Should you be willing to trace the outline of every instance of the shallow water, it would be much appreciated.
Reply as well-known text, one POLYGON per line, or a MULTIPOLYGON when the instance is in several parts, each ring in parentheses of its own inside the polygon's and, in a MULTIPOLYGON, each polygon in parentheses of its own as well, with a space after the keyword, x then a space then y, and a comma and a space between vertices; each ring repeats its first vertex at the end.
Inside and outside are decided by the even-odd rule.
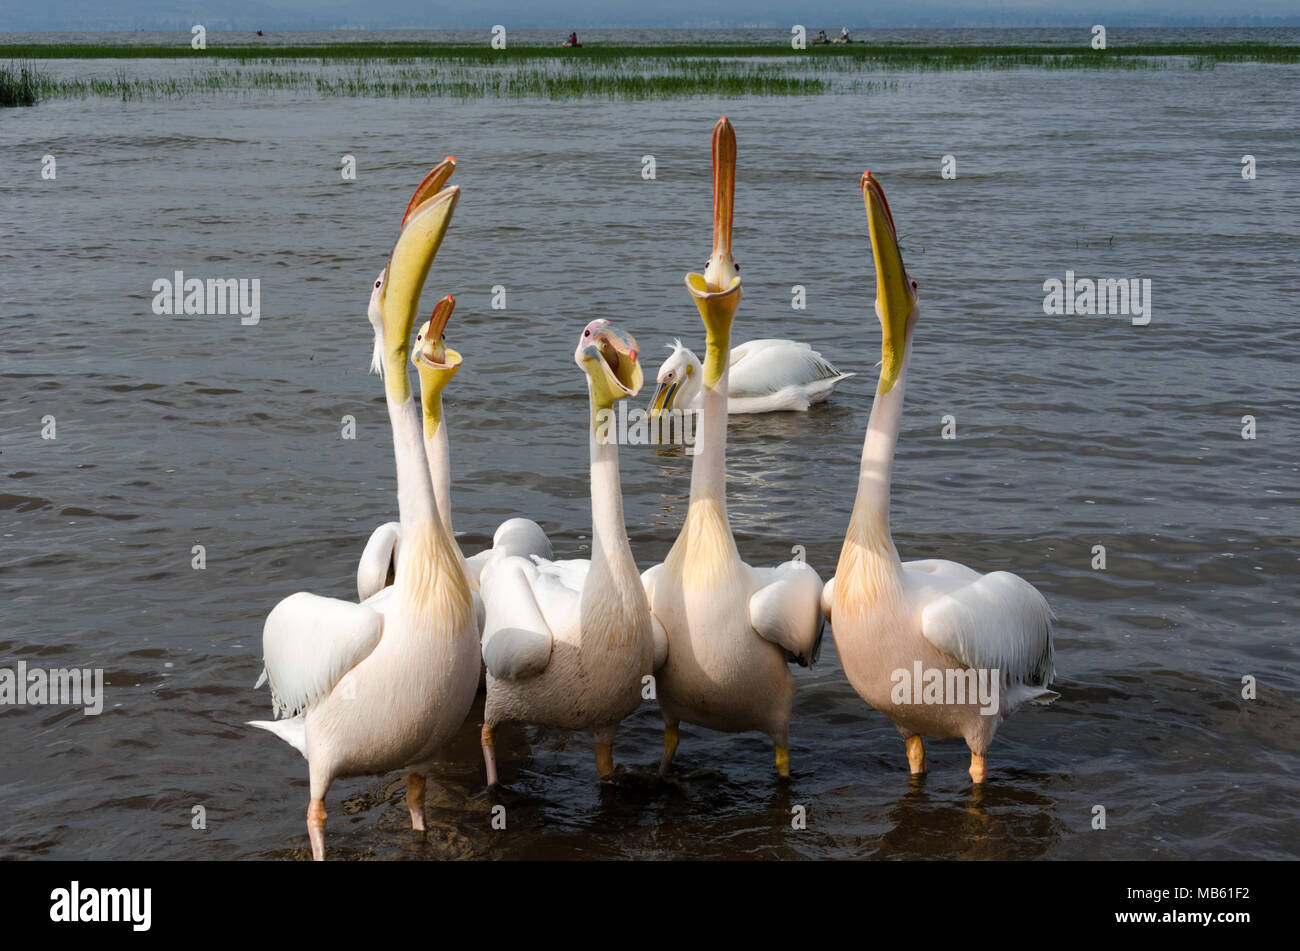
MULTIPOLYGON (((295 589, 351 597, 356 559, 371 528, 395 512, 391 443, 380 383, 369 375, 368 285, 384 262, 412 185, 448 151, 457 155, 462 201, 423 298, 458 295, 448 339, 467 363, 447 393, 457 530, 471 552, 510 514, 537 517, 564 558, 587 554, 586 391, 571 348, 587 320, 613 317, 640 339, 649 376, 672 336, 699 345, 703 332, 680 278, 709 255, 709 128, 723 112, 736 124, 740 149, 736 249, 746 284, 734 339, 793 335, 857 375, 811 413, 733 419, 728 467, 731 519, 743 556, 759 565, 786 559, 795 545, 829 578, 848 519, 880 345, 858 175, 868 167, 883 180, 922 299, 894 483, 893 530, 900 553, 1017 572, 1043 591, 1057 613, 1058 702, 1005 723, 989 755, 993 781, 973 798, 962 743, 932 742, 930 777, 910 786, 898 732, 844 681, 830 636, 818 667, 799 671, 788 786, 774 781, 769 740, 684 728, 675 781, 654 781, 661 726, 651 703, 625 722, 616 745, 622 782, 599 788, 587 738, 526 728, 504 731, 499 752, 509 829, 492 831, 473 714, 429 789, 430 839, 418 844, 407 829, 400 774, 335 784, 328 843, 335 858, 778 857, 1015 858, 1296 857, 1300 851, 1294 772, 1300 763, 1297 570, 1296 179, 1291 66, 1237 65, 1208 71, 897 74, 898 91, 874 96, 641 103, 376 101, 275 97, 144 103, 58 102, 4 113, 4 366, 0 665, 104 667, 108 688, 102 716, 57 707, 1 709, 0 856, 303 858, 306 766, 291 748, 241 724, 269 713, 269 696, 254 690, 265 613, 295 589), (150 283, 179 269, 188 276, 260 278, 262 318, 154 316, 150 283), (1152 279, 1152 320, 1043 315, 1043 281, 1078 276, 1152 279), (357 156, 358 180, 340 180, 341 154, 357 156), (58 157, 57 181, 38 178, 44 153, 58 157), (807 286, 807 311, 789 308, 794 283, 807 286), (494 284, 507 285, 507 310, 489 308, 494 284), (939 178, 942 155, 957 157, 957 180, 939 178), (1240 158, 1256 155, 1258 179, 1242 181, 1240 158), (642 155, 656 156, 657 181, 641 180, 642 155), (1258 678, 1258 700, 1241 699, 1242 676, 1258 678), (339 439, 344 414, 356 416, 357 439, 339 439), (790 829, 792 806, 807 807, 807 829, 790 829), (1107 570, 1090 569, 1095 544, 1107 546, 1107 570), (1096 804, 1107 807, 1107 831, 1089 828, 1096 804), (206 546, 206 570, 190 569, 193 545, 206 546), (41 439, 43 416, 56 416, 57 440, 41 439), (191 829, 193 806, 206 808, 207 830, 191 829), (1240 438, 1245 414, 1256 417, 1257 439, 1240 438), (955 416, 957 439, 941 438, 943 416, 955 416)), ((624 447, 621 460, 629 537, 643 567, 666 553, 685 510, 690 462, 678 449, 624 447)))

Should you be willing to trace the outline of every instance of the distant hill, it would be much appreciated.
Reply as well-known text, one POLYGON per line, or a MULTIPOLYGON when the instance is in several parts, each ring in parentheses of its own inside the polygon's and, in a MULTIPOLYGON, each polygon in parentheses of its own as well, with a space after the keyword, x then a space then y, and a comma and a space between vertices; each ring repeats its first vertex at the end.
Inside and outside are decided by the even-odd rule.
POLYGON ((837 1, 791 4, 777 0, 723 0, 702 6, 697 0, 611 3, 607 0, 556 0, 542 5, 529 0, 506 0, 482 5, 442 0, 247 0, 138 0, 112 5, 99 0, 44 0, 34 3, 6 0, 0 15, 0 31, 187 30, 198 22, 210 30, 297 30, 359 28, 485 29, 498 22, 517 29, 571 30, 614 28, 788 27, 794 20, 831 29, 845 24, 860 30, 872 27, 1021 27, 1105 24, 1109 26, 1300 26, 1300 11, 1293 0, 1165 0, 1139 5, 1119 0, 1063 4, 1054 0, 954 0, 903 4, 837 1))

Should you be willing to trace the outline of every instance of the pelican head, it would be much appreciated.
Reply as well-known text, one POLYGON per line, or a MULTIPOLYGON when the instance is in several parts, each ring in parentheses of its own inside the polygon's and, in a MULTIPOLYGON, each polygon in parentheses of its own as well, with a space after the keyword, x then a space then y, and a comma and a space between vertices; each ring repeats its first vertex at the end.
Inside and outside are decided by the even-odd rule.
MULTIPOLYGON (((442 190, 455 168, 454 156, 448 156, 427 174, 415 190, 403 215, 401 226, 404 229, 413 212, 422 204, 442 190)), ((368 317, 374 331, 374 344, 370 372, 383 376, 383 312, 379 302, 386 272, 386 267, 374 282, 368 311, 368 317)))
POLYGON ((703 274, 689 273, 684 280, 705 325, 707 342, 704 370, 704 383, 710 390, 716 385, 726 370, 730 348, 730 328, 742 293, 739 269, 732 254, 732 227, 737 149, 734 127, 724 115, 715 125, 713 135, 713 204, 714 220, 713 249, 703 274))
POLYGON ((861 187, 865 203, 877 280, 876 312, 882 327, 882 365, 878 393, 885 394, 891 390, 899 375, 907 340, 918 315, 917 283, 906 270, 898 244, 895 226, 883 189, 878 180, 868 171, 862 174, 861 187))
POLYGON ((655 418, 671 409, 679 400, 686 408, 695 408, 699 398, 702 376, 702 365, 697 356, 689 349, 683 346, 679 339, 669 346, 672 352, 660 367, 657 376, 657 387, 650 403, 650 418, 655 418))
POLYGON ((445 328, 455 307, 455 298, 448 294, 438 301, 429 320, 417 334, 411 358, 417 369, 420 380, 425 437, 434 436, 441 422, 442 411, 441 392, 463 364, 461 354, 445 346, 445 328))
POLYGON ((409 214, 391 255, 378 291, 383 343, 384 378, 389 397, 400 404, 411 397, 406 361, 410 352, 410 334, 418 313, 420 293, 436 254, 444 238, 459 197, 459 187, 449 186, 423 202, 409 214))
POLYGON ((638 360, 639 348, 634 338, 606 320, 598 319, 590 322, 584 329, 574 355, 575 362, 587 373, 592 402, 594 428, 599 422, 597 417, 601 410, 609 410, 617 400, 638 395, 643 382, 643 372, 638 360))
POLYGON ((380 302, 383 283, 387 268, 381 270, 373 285, 368 310, 368 318, 374 333, 374 344, 370 372, 383 376, 383 312, 380 302))

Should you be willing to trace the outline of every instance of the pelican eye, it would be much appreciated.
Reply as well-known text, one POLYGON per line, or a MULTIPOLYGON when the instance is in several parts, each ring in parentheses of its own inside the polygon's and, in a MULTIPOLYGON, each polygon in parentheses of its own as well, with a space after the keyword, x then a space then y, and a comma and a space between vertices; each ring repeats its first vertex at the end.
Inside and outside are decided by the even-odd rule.
POLYGON ((917 291, 918 287, 918 282, 913 278, 910 282, 913 291, 917 291))

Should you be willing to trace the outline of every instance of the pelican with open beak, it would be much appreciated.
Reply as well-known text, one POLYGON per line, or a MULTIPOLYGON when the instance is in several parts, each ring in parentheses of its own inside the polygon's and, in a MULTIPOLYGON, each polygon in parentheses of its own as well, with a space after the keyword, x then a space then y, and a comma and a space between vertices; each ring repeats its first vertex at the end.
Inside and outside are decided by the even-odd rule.
POLYGON ((895 723, 905 741, 911 774, 922 775, 927 768, 923 736, 965 739, 971 754, 970 775, 975 785, 986 781, 985 755, 999 724, 1025 703, 1050 703, 1058 695, 1047 688, 1054 674, 1051 610, 1042 595, 1027 581, 1003 570, 983 575, 957 562, 935 559, 901 563, 889 527, 891 471, 899 430, 913 331, 919 316, 918 285, 904 267, 892 214, 879 180, 867 172, 860 178, 877 279, 875 310, 882 329, 881 370, 866 435, 854 507, 834 577, 824 587, 823 604, 846 675, 861 697, 895 723), (910 690, 900 690, 899 671, 926 681, 924 703, 919 683, 910 690))
POLYGON ((607 321, 595 319, 584 328, 573 357, 587 377, 591 415, 588 435, 593 532, 591 559, 559 561, 514 556, 495 559, 483 570, 481 592, 487 610, 481 648, 488 675, 482 743, 488 785, 496 785, 495 730, 500 724, 512 721, 593 733, 598 778, 607 782, 614 772, 612 744, 618 724, 640 705, 643 681, 661 661, 667 645, 661 629, 656 631, 627 538, 618 468, 617 426, 611 425, 614 403, 639 393, 643 380, 635 338, 607 321))
MULTIPOLYGON (((449 534, 453 535, 449 438, 443 421, 441 393, 460 365, 460 355, 446 349, 441 337, 456 304, 450 294, 438 303, 430 320, 437 334, 429 349, 418 345, 412 357, 421 379, 427 461, 441 519, 449 534), (454 367, 434 362, 448 353, 456 355, 454 367)), ((502 522, 494 533, 492 546, 470 557, 460 556, 471 588, 476 592, 476 612, 482 622, 477 595, 481 570, 490 558, 506 555, 553 557, 553 548, 541 527, 531 519, 516 517, 502 522)), ((363 601, 393 582, 401 544, 400 524, 391 521, 378 526, 370 536, 357 566, 357 598, 363 601)), ((417 209, 445 186, 457 163, 450 155, 428 172, 411 197, 401 223, 403 230, 417 209)), ((386 273, 382 271, 373 286, 369 315, 375 334, 372 370, 381 370, 384 335, 379 304, 384 288, 386 273)), ((420 340, 430 343, 428 323, 420 340)))
MULTIPOLYGON (((402 217, 399 234, 419 206, 442 191, 455 169, 456 162, 453 156, 447 156, 444 160, 433 167, 415 189, 402 217)), ((382 311, 379 304, 383 291, 386 269, 383 269, 373 283, 370 303, 368 309, 368 318, 374 333, 374 345, 371 364, 371 372, 382 376, 384 367, 382 358, 384 342, 382 311)))
POLYGON ((701 416, 693 463, 689 507, 682 530, 664 562, 647 570, 642 577, 654 616, 667 633, 668 649, 665 663, 656 675, 657 692, 666 729, 661 771, 666 773, 677 746, 681 720, 724 732, 761 731, 772 737, 778 774, 788 776, 788 728, 795 686, 787 661, 809 665, 815 660, 823 626, 818 606, 822 585, 817 573, 804 562, 788 562, 774 568, 752 568, 741 559, 727 518, 725 483, 729 351, 731 327, 742 294, 740 277, 732 251, 732 228, 737 152, 735 130, 724 116, 713 131, 713 250, 703 274, 689 273, 684 282, 706 328, 706 353, 702 371, 701 416))
POLYGON ((271 687, 273 709, 282 719, 252 723, 291 743, 309 762, 310 793, 307 824, 314 859, 324 859, 325 795, 336 778, 380 774, 399 768, 408 769, 406 799, 414 830, 424 830, 424 778, 442 747, 462 725, 473 701, 480 669, 478 638, 470 592, 456 549, 438 515, 422 444, 420 412, 411 389, 407 362, 421 291, 456 207, 460 190, 451 186, 424 200, 411 212, 390 257, 378 300, 384 336, 384 386, 393 436, 403 551, 392 588, 360 604, 302 592, 279 602, 266 619, 263 636, 265 676, 271 687))

